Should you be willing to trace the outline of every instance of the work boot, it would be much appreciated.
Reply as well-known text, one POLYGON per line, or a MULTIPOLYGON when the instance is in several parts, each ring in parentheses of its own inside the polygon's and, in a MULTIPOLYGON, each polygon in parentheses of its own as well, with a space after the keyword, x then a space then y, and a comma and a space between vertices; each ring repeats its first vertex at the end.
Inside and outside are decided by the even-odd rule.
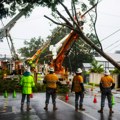
POLYGON ((25 110, 30 111, 31 109, 30 105, 27 105, 27 109, 25 110))
POLYGON ((24 105, 22 103, 21 105, 21 109, 20 107, 21 111, 23 111, 23 109, 24 105))
POLYGON ((83 105, 80 105, 79 110, 84 111, 85 111, 85 108, 83 108, 83 105))
POLYGON ((102 109, 98 110, 99 113, 103 113, 103 108, 100 108, 102 109))
POLYGON ((78 108, 75 108, 75 111, 78 112, 78 108))
POLYGON ((114 112, 111 107, 109 111, 110 114, 114 113, 114 112))
POLYGON ((54 111, 58 109, 56 106, 56 104, 53 104, 53 109, 54 111))
POLYGON ((46 104, 44 108, 44 110, 48 111, 48 104, 46 104))

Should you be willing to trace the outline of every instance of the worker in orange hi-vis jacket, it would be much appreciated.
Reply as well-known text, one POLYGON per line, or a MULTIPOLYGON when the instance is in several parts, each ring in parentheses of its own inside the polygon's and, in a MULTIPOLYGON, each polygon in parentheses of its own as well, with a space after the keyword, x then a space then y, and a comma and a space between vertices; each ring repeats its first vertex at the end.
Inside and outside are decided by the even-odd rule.
POLYGON ((81 76, 82 71, 79 67, 76 72, 76 74, 73 79, 72 83, 71 92, 74 91, 75 93, 75 111, 78 111, 78 101, 80 96, 79 106, 79 110, 84 111, 85 109, 83 107, 84 91, 85 91, 84 88, 83 79, 82 74, 81 76))
POLYGON ((100 82, 101 98, 101 109, 97 112, 102 113, 103 113, 103 109, 105 104, 105 100, 106 96, 108 100, 108 104, 110 111, 109 112, 110 114, 113 113, 112 108, 112 94, 111 90, 115 87, 115 83, 114 80, 110 75, 110 74, 109 70, 105 70, 104 75, 101 79, 100 82))
POLYGON ((52 97, 53 109, 53 110, 57 110, 56 103, 56 91, 57 87, 58 79, 57 75, 54 73, 54 68, 50 68, 49 71, 49 72, 44 78, 43 83, 46 84, 46 94, 45 107, 44 108, 47 112, 48 108, 48 107, 50 96, 52 97))

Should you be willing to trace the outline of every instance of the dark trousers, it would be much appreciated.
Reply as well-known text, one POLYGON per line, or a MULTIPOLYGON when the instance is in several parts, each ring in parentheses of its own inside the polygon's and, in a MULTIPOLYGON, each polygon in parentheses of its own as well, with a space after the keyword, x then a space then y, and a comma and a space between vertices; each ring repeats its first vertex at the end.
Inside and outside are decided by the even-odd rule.
POLYGON ((30 105, 30 94, 22 94, 21 104, 24 104, 24 102, 27 95, 27 105, 30 105))
POLYGON ((83 105, 84 93, 82 92, 75 92, 75 108, 78 109, 78 104, 79 106, 79 107, 83 105), (80 99, 79 100, 79 98, 80 98, 80 99))
POLYGON ((48 104, 49 104, 50 97, 50 95, 52 99, 52 103, 55 104, 56 102, 56 89, 51 88, 47 88, 46 91, 46 99, 45 103, 48 104))
POLYGON ((105 100, 107 96, 108 104, 109 108, 112 108, 112 97, 111 88, 104 88, 102 89, 101 98, 101 107, 104 107, 105 105, 105 100))

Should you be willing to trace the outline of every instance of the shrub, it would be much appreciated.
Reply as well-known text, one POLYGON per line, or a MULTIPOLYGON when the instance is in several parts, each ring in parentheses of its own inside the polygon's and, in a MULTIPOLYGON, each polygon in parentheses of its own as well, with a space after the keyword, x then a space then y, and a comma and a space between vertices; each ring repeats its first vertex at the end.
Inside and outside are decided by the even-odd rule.
POLYGON ((13 92, 14 90, 18 92, 22 91, 20 90, 21 89, 16 86, 20 83, 19 82, 17 79, 7 79, 5 80, 0 80, 0 92, 4 92, 6 90, 8 92, 13 92))
POLYGON ((68 85, 58 85, 57 90, 58 93, 61 94, 68 93, 69 91, 69 89, 68 85))
POLYGON ((33 89, 33 92, 45 92, 46 90, 46 85, 38 83, 37 83, 33 89))

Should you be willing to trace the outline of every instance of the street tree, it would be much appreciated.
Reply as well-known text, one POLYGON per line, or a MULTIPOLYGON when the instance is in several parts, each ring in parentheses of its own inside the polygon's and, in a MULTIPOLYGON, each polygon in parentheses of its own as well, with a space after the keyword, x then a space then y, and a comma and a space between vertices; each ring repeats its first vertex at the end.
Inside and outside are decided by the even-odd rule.
MULTIPOLYGON (((26 10, 26 14, 29 15, 34 8, 34 7, 39 6, 45 7, 45 6, 52 9, 53 10, 54 10, 56 5, 58 5, 59 2, 56 0, 1 0, 0 3, 0 19, 4 18, 8 16, 12 16, 16 14, 17 11, 20 11, 24 8, 29 4, 28 10, 27 8, 26 10)), ((63 2, 63 0, 60 1, 63 2)))
POLYGON ((40 48, 45 42, 40 36, 37 40, 37 38, 33 38, 29 41, 26 41, 25 39, 24 44, 25 46, 22 48, 18 49, 18 53, 23 57, 28 58, 26 57, 31 57, 35 54, 38 49, 40 49, 40 48))
MULTIPOLYGON (((105 58, 112 64, 117 68, 120 69, 120 65, 114 60, 109 56, 101 49, 88 38, 84 33, 82 28, 84 27, 81 27, 79 19, 76 12, 76 7, 74 3, 73 5, 74 11, 73 11, 76 18, 76 21, 70 12, 69 11, 67 7, 59 0, 58 1, 65 10, 70 19, 69 21, 64 15, 62 15, 60 11, 59 12, 57 8, 55 11, 58 16, 62 21, 63 22, 56 21, 56 19, 51 19, 50 17, 46 16, 45 17, 50 20, 54 23, 58 25, 66 26, 67 27, 72 30, 77 34, 78 34, 80 38, 84 41, 94 49, 102 56, 105 58), (71 19, 72 23, 70 21, 71 19), (72 24, 73 23, 75 24, 72 24)), ((88 13, 94 8, 97 7, 98 3, 99 2, 95 3, 88 11, 83 14, 84 15, 78 16, 82 18, 83 17, 88 13)), ((91 1, 92 3, 92 0, 88 0, 91 1)))

